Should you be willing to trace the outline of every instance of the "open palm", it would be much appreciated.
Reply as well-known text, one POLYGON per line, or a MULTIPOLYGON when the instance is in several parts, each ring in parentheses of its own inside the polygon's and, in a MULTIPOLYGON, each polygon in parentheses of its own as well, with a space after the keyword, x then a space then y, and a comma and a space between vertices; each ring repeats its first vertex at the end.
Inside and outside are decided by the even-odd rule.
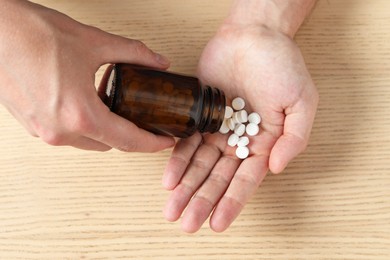
POLYGON ((262 116, 261 131, 258 135, 250 138, 250 156, 244 160, 237 159, 235 149, 227 145, 227 135, 217 134, 198 134, 178 142, 167 165, 163 180, 164 187, 173 191, 164 210, 165 217, 171 221, 176 221, 186 208, 182 222, 182 229, 188 232, 196 232, 212 213, 209 226, 216 231, 224 231, 236 218, 246 203, 255 192, 269 169, 275 173, 281 172, 292 159, 305 149, 308 141, 318 102, 318 95, 304 62, 300 51, 294 42, 286 35, 260 27, 242 27, 235 25, 224 25, 217 33, 204 50, 199 63, 198 75, 203 83, 223 89, 227 97, 231 99, 237 96, 244 98, 247 104, 245 109, 249 112, 256 111, 262 116))

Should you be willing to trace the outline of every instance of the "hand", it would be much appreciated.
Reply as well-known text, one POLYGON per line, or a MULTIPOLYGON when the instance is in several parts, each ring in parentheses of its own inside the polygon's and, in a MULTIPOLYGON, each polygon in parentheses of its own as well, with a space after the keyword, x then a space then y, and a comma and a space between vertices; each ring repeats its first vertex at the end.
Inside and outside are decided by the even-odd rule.
POLYGON ((165 217, 171 221, 176 221, 186 208, 182 221, 183 231, 196 232, 211 214, 210 227, 217 232, 223 231, 229 227, 261 183, 269 169, 275 173, 280 173, 292 159, 305 149, 309 138, 318 102, 318 94, 306 67, 300 51, 292 39, 284 34, 259 26, 244 26, 229 24, 223 26, 205 48, 199 63, 199 75, 203 83, 223 89, 227 97, 233 98, 239 96, 246 100, 248 112, 256 111, 262 116, 261 131, 256 137, 250 137, 250 156, 244 161, 237 159, 234 148, 227 146, 228 135, 216 134, 195 135, 187 139, 180 140, 176 146, 168 163, 163 179, 163 185, 172 192, 164 211, 165 217))
POLYGON ((107 33, 95 28, 81 24, 56 11, 25 1, 4 0, 0 5, 2 12, 0 19, 0 78, 0 86, 1 92, 0 101, 29 132, 34 136, 40 137, 46 142, 53 145, 69 145, 83 149, 104 151, 114 148, 125 151, 151 152, 166 148, 175 144, 173 138, 157 136, 140 129, 130 122, 110 112, 97 95, 94 79, 96 71, 104 64, 117 62, 132 63, 163 69, 169 67, 169 62, 161 56, 154 53, 141 42, 124 38, 107 33))

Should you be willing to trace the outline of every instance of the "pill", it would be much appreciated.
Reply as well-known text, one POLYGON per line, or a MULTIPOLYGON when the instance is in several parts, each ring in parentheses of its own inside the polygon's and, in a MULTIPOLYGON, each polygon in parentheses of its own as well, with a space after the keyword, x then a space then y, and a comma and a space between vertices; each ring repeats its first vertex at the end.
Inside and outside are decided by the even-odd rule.
POLYGON ((239 136, 235 134, 231 134, 228 139, 228 145, 232 147, 234 147, 236 144, 237 146, 237 144, 239 140, 239 136))
POLYGON ((220 128, 219 132, 223 134, 227 134, 230 130, 227 124, 227 120, 225 119, 222 124, 220 128))
POLYGON ((237 116, 240 123, 246 123, 248 120, 248 114, 246 110, 242 110, 236 113, 238 113, 238 116, 237 116))
POLYGON ((228 119, 227 120, 227 125, 230 130, 234 131, 235 127, 236 124, 232 118, 228 119))
POLYGON ((234 112, 231 118, 235 124, 236 124, 240 123, 238 115, 238 112, 234 112))
POLYGON ((227 118, 227 119, 232 117, 234 111, 233 110, 230 106, 226 106, 225 111, 225 116, 223 117, 227 118))
POLYGON ((235 127, 234 132, 237 136, 241 136, 244 135, 244 134, 246 130, 246 128, 244 124, 237 124, 235 127))
POLYGON ((243 159, 247 158, 249 154, 249 150, 248 147, 244 146, 242 147, 238 147, 236 150, 236 156, 241 159, 243 159))
POLYGON ((259 131, 259 127, 258 125, 253 123, 249 123, 246 127, 246 132, 249 136, 253 136, 257 135, 259 131))
POLYGON ((224 120, 219 131, 223 134, 226 134, 230 132, 230 130, 234 132, 229 136, 227 141, 228 145, 232 147, 237 146, 235 153, 238 158, 242 159, 246 159, 249 155, 250 152, 248 146, 250 142, 249 138, 247 136, 243 136, 245 133, 250 136, 254 136, 258 134, 260 130, 259 125, 261 121, 261 117, 258 113, 254 112, 249 114, 245 109, 244 111, 245 103, 244 99, 238 97, 232 100, 232 106, 226 106, 225 111, 224 120))
POLYGON ((249 143, 249 138, 245 136, 241 137, 240 136, 239 142, 238 140, 237 146, 242 147, 247 146, 249 143))
POLYGON ((248 121, 251 123, 258 124, 256 125, 260 124, 261 120, 261 118, 259 114, 255 112, 251 113, 248 117, 248 121))
POLYGON ((232 103, 232 107, 237 111, 242 110, 245 106, 245 102, 242 98, 238 97, 234 99, 233 99, 232 103))

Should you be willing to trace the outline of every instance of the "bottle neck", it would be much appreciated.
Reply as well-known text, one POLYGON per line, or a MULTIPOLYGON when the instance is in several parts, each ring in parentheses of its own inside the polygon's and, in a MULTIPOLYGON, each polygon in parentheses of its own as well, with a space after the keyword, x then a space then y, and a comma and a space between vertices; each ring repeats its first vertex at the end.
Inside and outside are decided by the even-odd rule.
POLYGON ((226 103, 226 99, 223 91, 209 86, 202 86, 203 100, 201 112, 201 117, 198 128, 199 132, 203 133, 204 132, 208 132, 212 133, 217 132, 220 128, 223 122, 224 118, 226 103))

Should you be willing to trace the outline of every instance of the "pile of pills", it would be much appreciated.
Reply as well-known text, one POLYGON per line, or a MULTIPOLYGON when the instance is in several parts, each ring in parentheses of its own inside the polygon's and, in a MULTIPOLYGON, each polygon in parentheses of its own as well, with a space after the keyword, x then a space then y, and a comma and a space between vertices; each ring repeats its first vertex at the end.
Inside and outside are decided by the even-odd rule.
POLYGON ((249 148, 248 150, 249 138, 246 136, 244 136, 245 132, 248 136, 256 136, 259 132, 259 125, 261 121, 261 117, 258 113, 254 112, 248 115, 248 111, 244 110, 245 106, 245 102, 243 98, 237 97, 232 102, 232 107, 227 106, 225 110, 225 117, 220 129, 219 132, 223 134, 227 134, 231 131, 233 132, 228 139, 228 145, 232 147, 237 146, 236 152, 236 156, 241 159, 246 159, 249 155, 249 148))

